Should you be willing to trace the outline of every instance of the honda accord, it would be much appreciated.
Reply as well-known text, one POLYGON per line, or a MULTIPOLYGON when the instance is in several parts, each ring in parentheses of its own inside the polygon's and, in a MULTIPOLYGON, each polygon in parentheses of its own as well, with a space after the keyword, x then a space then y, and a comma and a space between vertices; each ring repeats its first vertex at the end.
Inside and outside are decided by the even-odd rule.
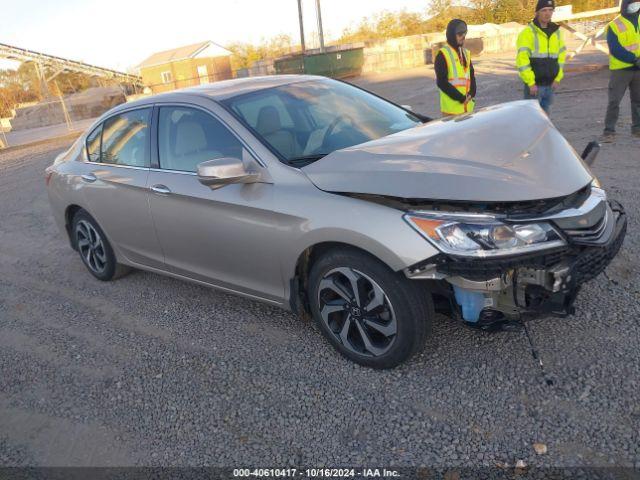
POLYGON ((101 281, 114 280, 133 267, 203 284, 311 316, 329 342, 341 353, 355 362, 375 368, 393 368, 422 349, 438 311, 480 329, 539 316, 570 316, 581 285, 601 273, 620 248, 628 225, 622 205, 608 198, 589 168, 597 147, 580 156, 554 126, 535 101, 518 101, 489 107, 461 116, 432 120, 347 83, 315 76, 292 75, 230 80, 154 96, 119 106, 104 115, 46 170, 46 186, 56 222, 91 274, 101 281))

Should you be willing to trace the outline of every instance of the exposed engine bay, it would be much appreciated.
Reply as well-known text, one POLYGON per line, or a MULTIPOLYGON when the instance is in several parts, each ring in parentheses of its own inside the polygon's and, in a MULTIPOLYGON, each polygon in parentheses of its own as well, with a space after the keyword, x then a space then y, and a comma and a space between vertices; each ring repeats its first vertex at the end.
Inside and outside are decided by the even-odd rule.
POLYGON ((622 246, 627 226, 627 219, 623 207, 617 202, 607 200, 603 191, 591 186, 586 199, 583 193, 571 196, 573 201, 577 200, 582 203, 567 206, 566 200, 559 203, 565 207, 559 209, 555 207, 535 215, 518 213, 505 216, 502 220, 507 225, 517 225, 526 222, 543 220, 550 223, 559 234, 563 244, 557 247, 524 254, 495 257, 472 258, 444 253, 411 267, 405 272, 409 278, 435 280, 437 285, 435 292, 449 299, 452 315, 477 326, 490 326, 499 322, 518 320, 528 316, 543 314, 566 316, 574 313, 573 304, 582 284, 601 274, 622 246))
POLYGON ((574 313, 573 304, 583 283, 602 273, 621 247, 627 228, 626 216, 622 205, 609 200, 588 167, 594 163, 601 146, 593 140, 579 156, 541 112, 525 102, 512 105, 515 120, 526 113, 529 120, 535 123, 529 131, 520 131, 488 111, 484 122, 473 123, 474 115, 467 121, 451 122, 459 132, 453 140, 444 122, 415 128, 357 146, 336 151, 304 169, 311 181, 322 190, 381 205, 401 211, 405 222, 434 247, 438 253, 405 269, 407 278, 428 281, 434 297, 444 298, 449 308, 441 310, 476 326, 519 320, 527 316, 543 314, 565 316, 574 313), (493 135, 483 133, 494 121, 510 144, 486 141, 493 135), (462 142, 455 141, 467 132, 473 133, 462 142))

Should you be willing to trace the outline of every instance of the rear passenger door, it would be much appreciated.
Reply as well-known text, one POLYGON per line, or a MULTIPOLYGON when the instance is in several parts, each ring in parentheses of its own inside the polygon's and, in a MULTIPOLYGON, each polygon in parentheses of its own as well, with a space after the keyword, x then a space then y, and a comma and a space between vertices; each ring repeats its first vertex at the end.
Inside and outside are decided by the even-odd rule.
POLYGON ((163 268, 164 260, 150 216, 147 185, 150 161, 151 107, 147 107, 128 111, 111 116, 99 125, 87 136, 86 153, 87 160, 83 166, 82 185, 83 194, 90 214, 96 219, 119 254, 124 256, 132 262, 157 268, 163 268))
POLYGON ((274 247, 270 239, 276 237, 277 227, 273 217, 273 185, 265 183, 227 185, 214 190, 200 183, 196 174, 198 163, 223 157, 240 158, 247 165, 255 161, 243 143, 225 124, 211 113, 198 107, 185 105, 159 105, 156 115, 158 125, 157 154, 158 168, 152 168, 149 179, 151 212, 169 271, 224 288, 267 299, 280 300, 284 291, 277 258, 270 249, 274 247))

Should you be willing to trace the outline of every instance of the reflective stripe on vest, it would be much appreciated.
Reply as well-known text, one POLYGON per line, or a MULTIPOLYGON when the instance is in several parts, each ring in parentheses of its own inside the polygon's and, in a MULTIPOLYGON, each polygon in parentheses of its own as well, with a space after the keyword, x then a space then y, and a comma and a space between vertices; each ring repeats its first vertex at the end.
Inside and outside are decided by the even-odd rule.
POLYGON ((532 31, 534 39, 534 50, 531 55, 535 57, 533 58, 539 58, 540 52, 539 37, 538 39, 537 31, 533 23, 529 23, 529 26, 532 31))
POLYGON ((623 33, 627 31, 627 27, 621 17, 617 17, 614 21, 618 29, 618 33, 623 33))
POLYGON ((529 23, 528 25, 532 32, 534 37, 534 50, 532 51, 526 47, 521 47, 518 51, 524 50, 528 50, 530 53, 530 58, 551 58, 555 59, 559 58, 559 54, 565 51, 566 47, 560 48, 558 52, 550 53, 551 41, 553 36, 557 36, 558 45, 560 45, 560 34, 559 29, 555 31, 552 35, 547 38, 547 51, 543 53, 540 49, 540 41, 538 35, 538 31, 533 23, 529 23))
MULTIPOLYGON (((448 82, 457 89, 462 95, 466 96, 469 92, 470 86, 470 55, 468 50, 463 48, 462 53, 466 60, 467 65, 466 69, 461 61, 458 53, 448 45, 444 45, 441 49, 447 65, 448 82)), ((466 107, 461 103, 453 99, 440 90, 440 101, 442 114, 451 115, 455 115, 474 111, 474 101, 469 102, 466 107)))
MULTIPOLYGON (((635 55, 636 59, 640 57, 640 33, 630 21, 621 16, 619 16, 609 23, 609 28, 615 35, 620 45, 625 49, 635 55)), ((616 70, 625 69, 633 66, 635 63, 628 63, 620 60, 611 54, 609 56, 609 66, 611 70, 616 70)))

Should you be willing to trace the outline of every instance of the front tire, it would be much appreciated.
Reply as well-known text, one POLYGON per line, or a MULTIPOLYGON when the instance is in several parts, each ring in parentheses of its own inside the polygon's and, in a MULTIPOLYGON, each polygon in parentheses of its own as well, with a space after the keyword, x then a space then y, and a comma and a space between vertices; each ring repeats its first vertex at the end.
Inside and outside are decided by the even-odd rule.
POLYGON ((352 249, 330 251, 313 264, 309 279, 309 297, 314 320, 324 335, 341 354, 359 364, 380 369, 392 368, 402 363, 423 349, 434 314, 433 302, 428 291, 417 282, 408 279, 400 273, 394 272, 384 264, 368 254, 352 249))
POLYGON ((98 279, 102 281, 109 281, 121 277, 130 271, 129 267, 117 263, 115 255, 111 246, 104 232, 95 220, 85 210, 80 210, 75 214, 72 224, 72 232, 74 244, 78 251, 83 262, 91 274, 98 279))

